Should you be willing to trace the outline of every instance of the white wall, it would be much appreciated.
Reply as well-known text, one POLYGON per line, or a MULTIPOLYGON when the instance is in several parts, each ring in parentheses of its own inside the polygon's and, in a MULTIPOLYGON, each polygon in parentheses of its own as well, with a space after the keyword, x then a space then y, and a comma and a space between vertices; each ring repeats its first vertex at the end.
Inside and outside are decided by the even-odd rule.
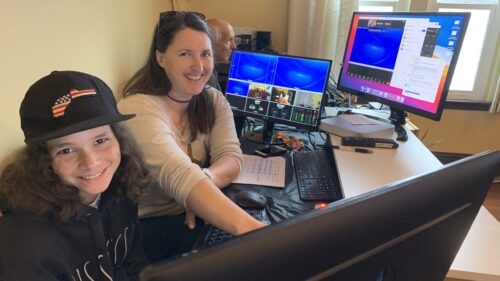
POLYGON ((186 4, 186 10, 202 12, 209 18, 221 18, 226 20, 236 27, 252 27, 259 31, 271 31, 272 41, 272 46, 277 50, 282 52, 286 51, 288 8, 288 0, 253 0, 249 1, 241 0, 185 0, 186 4))
POLYGON ((55 70, 76 70, 90 73, 103 79, 115 92, 115 96, 119 95, 119 91, 128 78, 141 66, 144 61, 159 12, 171 9, 170 1, 152 0, 76 0, 72 1, 50 0, 0 0, 0 84, 2 88, 0 92, 0 168, 4 166, 9 153, 23 144, 23 139, 18 112, 20 103, 29 86, 37 80, 55 70))

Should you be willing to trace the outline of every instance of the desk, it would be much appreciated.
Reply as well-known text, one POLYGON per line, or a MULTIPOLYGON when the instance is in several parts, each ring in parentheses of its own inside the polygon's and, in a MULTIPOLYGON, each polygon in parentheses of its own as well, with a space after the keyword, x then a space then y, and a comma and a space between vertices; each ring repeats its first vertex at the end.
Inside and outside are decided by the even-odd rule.
MULTIPOLYGON (((434 170, 443 165, 434 156, 420 141, 413 133, 408 133, 408 142, 401 142, 398 150, 382 149, 375 149, 373 154, 364 154, 338 150, 333 151, 342 188, 345 198, 353 197, 376 189, 389 183, 434 170)), ((447 277, 471 280, 500 280, 500 223, 482 206, 448 273, 447 277)), ((331 144, 340 144, 340 138, 334 135, 330 135, 331 144)))

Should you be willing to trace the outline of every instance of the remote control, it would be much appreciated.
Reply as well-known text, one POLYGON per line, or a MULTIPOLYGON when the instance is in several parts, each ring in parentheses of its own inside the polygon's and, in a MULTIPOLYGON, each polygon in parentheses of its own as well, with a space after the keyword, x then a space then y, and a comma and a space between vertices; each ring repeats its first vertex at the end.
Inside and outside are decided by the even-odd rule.
POLYGON ((347 146, 369 147, 394 149, 398 148, 399 144, 392 139, 384 138, 380 138, 358 137, 342 137, 341 140, 341 144, 347 146))

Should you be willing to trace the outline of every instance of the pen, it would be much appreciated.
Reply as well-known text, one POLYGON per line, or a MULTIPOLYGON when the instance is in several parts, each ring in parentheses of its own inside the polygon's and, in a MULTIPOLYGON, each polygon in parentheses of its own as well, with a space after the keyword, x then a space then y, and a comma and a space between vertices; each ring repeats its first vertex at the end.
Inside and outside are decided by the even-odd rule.
POLYGON ((373 153, 373 151, 368 149, 363 148, 347 147, 341 147, 336 145, 332 145, 332 148, 342 150, 354 152, 369 154, 369 153, 373 153))

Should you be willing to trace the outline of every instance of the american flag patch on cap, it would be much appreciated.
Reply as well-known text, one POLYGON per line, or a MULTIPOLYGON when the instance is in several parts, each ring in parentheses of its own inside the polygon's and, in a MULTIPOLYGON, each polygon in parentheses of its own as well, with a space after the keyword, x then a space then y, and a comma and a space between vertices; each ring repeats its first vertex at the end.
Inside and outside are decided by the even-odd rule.
POLYGON ((67 107, 71 102, 72 100, 82 96, 95 95, 97 94, 95 90, 94 89, 84 90, 71 89, 69 94, 67 94, 57 99, 52 108, 53 117, 55 118, 63 116, 67 107))

